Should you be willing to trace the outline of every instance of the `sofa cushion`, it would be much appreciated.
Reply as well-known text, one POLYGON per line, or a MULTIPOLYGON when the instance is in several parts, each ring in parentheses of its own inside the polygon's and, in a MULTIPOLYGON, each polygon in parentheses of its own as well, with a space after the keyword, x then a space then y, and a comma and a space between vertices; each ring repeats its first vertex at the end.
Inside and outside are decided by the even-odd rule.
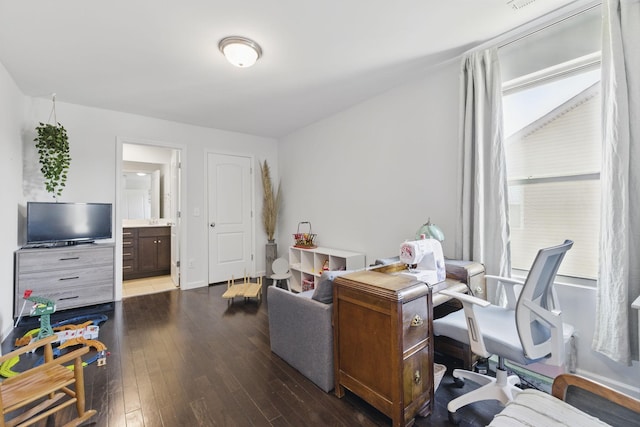
POLYGON ((333 302, 333 280, 338 277, 342 275, 349 273, 353 271, 347 270, 341 270, 337 271, 324 271, 321 276, 320 280, 313 293, 312 298, 317 301, 322 303, 329 304, 333 302))

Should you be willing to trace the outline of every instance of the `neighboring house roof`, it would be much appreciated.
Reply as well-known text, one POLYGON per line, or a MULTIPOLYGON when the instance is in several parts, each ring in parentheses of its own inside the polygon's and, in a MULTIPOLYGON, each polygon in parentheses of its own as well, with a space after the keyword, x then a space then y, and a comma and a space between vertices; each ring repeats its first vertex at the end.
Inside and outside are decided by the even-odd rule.
POLYGON ((592 99, 600 93, 600 82, 596 82, 568 100, 521 129, 505 139, 508 142, 514 142, 520 140, 533 133, 547 126, 575 108, 592 99))

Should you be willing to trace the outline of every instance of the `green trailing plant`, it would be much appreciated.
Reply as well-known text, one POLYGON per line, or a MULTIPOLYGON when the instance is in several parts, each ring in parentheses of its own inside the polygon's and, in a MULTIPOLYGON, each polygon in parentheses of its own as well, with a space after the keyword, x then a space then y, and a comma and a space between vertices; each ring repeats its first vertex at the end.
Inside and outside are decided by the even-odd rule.
POLYGON ((274 192, 269 166, 266 159, 263 164, 260 164, 261 170, 263 189, 263 208, 262 217, 263 225, 269 241, 274 240, 274 236, 277 223, 277 219, 281 201, 281 190, 279 182, 277 190, 278 191, 274 192))
POLYGON ((39 154, 39 161, 41 165, 41 171, 45 179, 45 185, 47 192, 52 193, 54 198, 60 197, 66 184, 67 174, 71 159, 69 151, 69 146, 67 133, 65 128, 59 123, 56 125, 40 123, 36 128, 37 136, 34 140, 39 154))

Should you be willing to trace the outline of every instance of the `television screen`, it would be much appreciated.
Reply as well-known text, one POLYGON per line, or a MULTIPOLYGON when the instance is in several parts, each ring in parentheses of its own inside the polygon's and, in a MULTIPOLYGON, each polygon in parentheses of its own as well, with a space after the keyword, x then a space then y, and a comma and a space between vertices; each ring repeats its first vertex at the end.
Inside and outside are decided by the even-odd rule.
POLYGON ((100 239, 110 239, 112 235, 112 205, 108 203, 66 203, 44 202, 27 202, 27 245, 50 243, 68 243, 92 241, 100 239))

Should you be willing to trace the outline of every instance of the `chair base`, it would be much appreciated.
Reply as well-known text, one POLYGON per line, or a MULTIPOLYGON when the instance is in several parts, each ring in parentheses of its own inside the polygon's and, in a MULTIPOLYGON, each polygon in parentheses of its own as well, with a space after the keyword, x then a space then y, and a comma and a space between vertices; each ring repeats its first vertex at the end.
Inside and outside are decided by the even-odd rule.
POLYGON ((455 417, 455 413, 458 409, 471 403, 486 400, 498 400, 504 405, 514 399, 517 394, 522 390, 515 386, 521 382, 517 375, 508 376, 506 369, 497 368, 495 378, 482 374, 465 370, 455 369, 453 373, 454 378, 463 379, 467 379, 479 384, 481 387, 454 399, 449 402, 447 407, 450 419, 455 417))

